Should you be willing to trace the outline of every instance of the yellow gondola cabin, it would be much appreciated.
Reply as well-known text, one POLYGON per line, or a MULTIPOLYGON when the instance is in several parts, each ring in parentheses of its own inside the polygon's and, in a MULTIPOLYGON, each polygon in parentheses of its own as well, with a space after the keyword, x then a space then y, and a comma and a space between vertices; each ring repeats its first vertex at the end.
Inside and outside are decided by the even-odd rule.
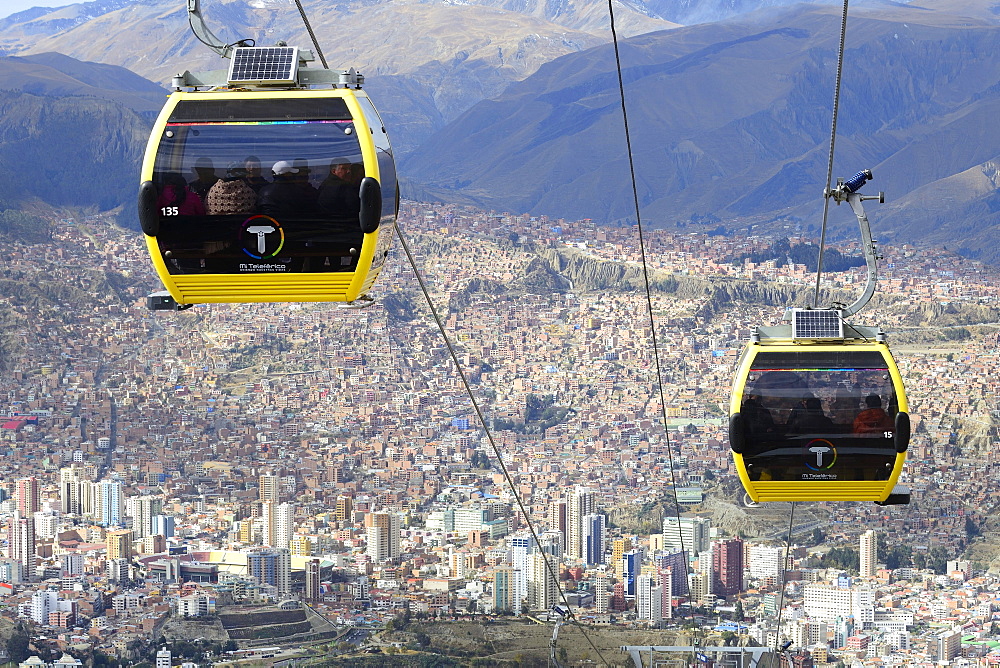
POLYGON ((154 125, 143 162, 139 198, 139 216, 153 266, 176 307, 210 302, 266 302, 355 301, 364 298, 381 270, 392 240, 398 203, 395 167, 388 137, 378 114, 361 87, 364 78, 355 72, 297 68, 301 54, 294 47, 236 49, 225 85, 213 85, 211 76, 184 74, 179 79, 154 125), (275 62, 285 73, 274 76, 275 62))
POLYGON ((743 352, 734 381, 730 410, 730 441, 737 470, 749 498, 755 502, 782 501, 873 501, 881 503, 905 503, 909 494, 896 488, 909 442, 910 430, 907 400, 900 373, 881 332, 873 328, 844 325, 839 310, 792 309, 793 321, 821 319, 827 323, 840 323, 843 330, 833 334, 808 330, 803 336, 799 324, 760 328, 743 352))

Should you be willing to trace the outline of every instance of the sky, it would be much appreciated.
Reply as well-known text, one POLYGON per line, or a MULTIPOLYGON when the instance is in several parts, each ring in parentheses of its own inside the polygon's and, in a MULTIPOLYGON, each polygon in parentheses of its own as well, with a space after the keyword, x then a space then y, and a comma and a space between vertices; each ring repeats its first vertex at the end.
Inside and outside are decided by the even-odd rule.
POLYGON ((66 6, 80 0, 0 0, 0 19, 15 13, 34 7, 51 7, 66 6))

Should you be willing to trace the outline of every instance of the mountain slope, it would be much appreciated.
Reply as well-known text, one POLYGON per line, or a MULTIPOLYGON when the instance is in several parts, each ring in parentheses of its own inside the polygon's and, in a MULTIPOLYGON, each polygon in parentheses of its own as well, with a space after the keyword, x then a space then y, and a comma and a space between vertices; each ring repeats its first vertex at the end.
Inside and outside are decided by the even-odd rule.
POLYGON ((149 131, 149 123, 129 109, 108 101, 77 97, 51 98, 0 91, 0 115, 6 120, 0 128, 0 169, 6 175, 0 187, 0 200, 10 202, 36 197, 54 205, 96 206, 105 211, 123 204, 125 193, 136 190, 137 166, 149 131))
MULTIPOLYGON (((840 13, 838 8, 798 6, 763 26, 756 18, 655 33, 628 39, 621 50, 639 198, 645 221, 662 226, 690 220, 737 218, 817 229, 827 162, 840 13)), ((887 191, 891 202, 912 191, 994 159, 1000 151, 1000 126, 994 120, 1000 95, 1000 27, 994 22, 911 7, 896 7, 852 15, 849 24, 834 176, 848 176, 863 168, 873 168, 877 181, 869 188, 887 191)), ((403 162, 412 195, 465 200, 488 208, 609 221, 635 218, 612 49, 601 47, 553 61, 497 99, 478 104, 403 162)), ((857 228, 849 211, 835 209, 832 223, 847 233, 857 228)), ((910 226, 897 226, 889 236, 919 234, 910 226)))
POLYGON ((114 101, 138 112, 158 112, 168 94, 164 88, 145 79, 124 68, 94 63, 85 63, 58 53, 42 53, 23 57, 0 57, 0 66, 5 74, 0 88, 38 95, 59 97, 68 96, 89 96, 114 101))
MULTIPOLYGON (((523 79, 554 58, 609 41, 607 6, 602 0, 575 2, 513 2, 479 3, 409 0, 390 2, 304 0, 303 4, 330 67, 355 67, 365 74, 370 84, 385 89, 379 80, 390 76, 408 80, 408 86, 396 86, 388 104, 377 103, 389 124, 408 128, 393 135, 399 152, 407 153, 448 121, 480 100, 500 94, 511 82, 523 79)), ((56 50, 78 59, 123 66, 151 80, 166 83, 178 72, 224 69, 227 63, 195 39, 188 27, 186 3, 175 0, 140 0, 110 4, 92 3, 71 6, 38 16, 23 12, 0 22, 0 51, 17 56, 56 50)), ((269 0, 215 0, 203 4, 206 23, 224 41, 252 38, 262 46, 282 39, 305 48, 313 47, 294 4, 269 0)), ((624 36, 668 28, 675 25, 648 13, 644 6, 631 0, 618 6, 618 30, 624 36)))

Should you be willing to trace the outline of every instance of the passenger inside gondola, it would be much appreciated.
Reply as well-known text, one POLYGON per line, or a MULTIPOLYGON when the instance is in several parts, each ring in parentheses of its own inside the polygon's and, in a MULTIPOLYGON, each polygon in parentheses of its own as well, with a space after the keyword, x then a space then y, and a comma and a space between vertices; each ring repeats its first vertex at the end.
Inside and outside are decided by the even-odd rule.
POLYGON ((315 212, 318 195, 318 189, 310 183, 311 168, 310 168, 307 160, 303 158, 298 158, 293 161, 293 166, 297 171, 294 173, 293 180, 301 190, 302 201, 302 211, 311 214, 315 212))
POLYGON ((360 198, 357 184, 353 182, 353 166, 347 158, 336 158, 331 162, 329 174, 320 186, 318 201, 318 208, 321 214, 333 220, 356 224, 358 215, 360 211, 360 198))
POLYGON ((895 427, 893 419, 883 410, 881 397, 876 394, 871 394, 865 398, 866 409, 859 413, 853 424, 853 432, 858 435, 865 436, 883 437, 887 434, 891 434, 895 427))
POLYGON ((821 399, 810 396, 803 399, 800 406, 792 410, 787 425, 787 432, 804 435, 828 435, 834 431, 833 421, 823 412, 821 399))
POLYGON ((221 215, 251 213, 255 211, 257 194, 246 181, 247 173, 243 163, 234 162, 229 165, 226 176, 211 187, 205 200, 207 215, 221 215))
POLYGON ((296 179, 297 169, 289 161, 281 160, 272 165, 273 182, 260 189, 257 198, 257 209, 262 213, 276 217, 280 216, 299 215, 306 212, 308 204, 304 197, 301 185, 296 179))
POLYGON ((208 157, 198 157, 193 168, 196 178, 188 183, 192 191, 195 193, 204 201, 210 189, 220 178, 216 173, 212 159, 208 157))
POLYGON ((166 215, 198 216, 206 214, 202 200, 190 188, 182 176, 176 172, 168 172, 163 175, 157 205, 159 209, 166 215))
POLYGON ((270 182, 261 175, 261 163, 259 158, 253 154, 245 158, 244 163, 247 175, 246 178, 248 184, 253 188, 255 192, 259 192, 259 190, 270 182))

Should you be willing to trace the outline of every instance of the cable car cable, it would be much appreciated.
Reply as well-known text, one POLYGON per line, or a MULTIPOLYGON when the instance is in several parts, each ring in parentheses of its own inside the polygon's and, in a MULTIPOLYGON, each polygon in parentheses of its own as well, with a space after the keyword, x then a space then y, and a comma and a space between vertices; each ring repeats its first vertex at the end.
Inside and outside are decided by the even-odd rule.
MULTIPOLYGON (((635 169, 629 129, 621 63, 613 6, 613 0, 608 0, 608 8, 618 81, 623 123, 636 219, 647 309, 649 319, 653 354, 657 379, 657 386, 660 398, 662 419, 669 463, 675 515, 677 523, 681 552, 686 554, 681 526, 680 507, 677 494, 677 483, 671 443, 662 376, 655 319, 653 310, 643 231, 637 190, 635 169)), ((687 557, 688 575, 693 572, 690 564, 691 558, 687 557)), ((687 586, 688 595, 690 599, 690 586, 687 586)))
POLYGON ((781 641, 782 612, 784 603, 785 585, 785 575, 787 567, 790 548, 790 544, 793 528, 793 521, 796 502, 792 501, 790 509, 788 531, 786 536, 784 556, 782 560, 779 578, 779 599, 777 609, 777 621, 775 637, 775 651, 772 655, 772 668, 774 661, 777 657, 779 645, 781 641))
POLYGON ((840 94, 845 46, 847 20, 849 0, 844 0, 841 27, 831 125, 831 133, 828 160, 828 167, 824 190, 824 201, 819 252, 818 257, 816 282, 813 307, 818 308, 823 259, 825 247, 829 207, 829 195, 832 179, 840 94))
MULTIPOLYGON (((504 478, 513 495, 519 510, 525 521, 536 547, 541 550, 540 540, 529 513, 503 460, 501 451, 490 430, 485 416, 474 394, 449 336, 431 298, 402 229, 397 221, 396 229, 401 246, 416 277, 420 288, 463 385, 495 456, 504 478)), ((543 559, 546 565, 547 574, 556 584, 561 600, 569 611, 569 617, 581 631, 590 646, 598 655, 605 665, 609 665, 601 652, 588 635, 573 613, 565 592, 559 584, 558 574, 555 570, 547 554, 543 559)))
POLYGON ((324 69, 329 69, 327 62, 320 47, 316 37, 300 0, 294 0, 306 28, 322 64, 324 69))

